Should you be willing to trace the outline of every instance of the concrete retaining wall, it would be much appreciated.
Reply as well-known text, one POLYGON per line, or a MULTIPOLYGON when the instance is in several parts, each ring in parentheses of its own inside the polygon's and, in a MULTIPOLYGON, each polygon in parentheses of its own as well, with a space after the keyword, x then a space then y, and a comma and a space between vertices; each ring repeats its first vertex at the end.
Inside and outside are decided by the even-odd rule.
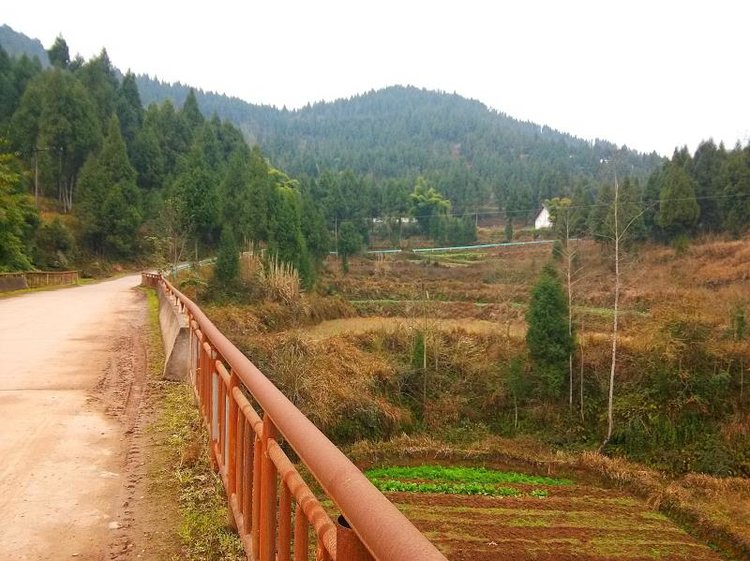
POLYGON ((157 290, 159 301, 159 317, 165 352, 164 378, 169 380, 182 381, 187 379, 189 364, 189 331, 186 317, 179 309, 175 302, 164 291, 160 285, 157 290))

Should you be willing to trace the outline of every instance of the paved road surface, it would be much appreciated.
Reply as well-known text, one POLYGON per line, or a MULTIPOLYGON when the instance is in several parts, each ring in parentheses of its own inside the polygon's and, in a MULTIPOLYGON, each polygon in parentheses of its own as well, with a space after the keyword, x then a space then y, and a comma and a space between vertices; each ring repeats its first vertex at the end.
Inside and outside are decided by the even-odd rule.
POLYGON ((135 342, 144 325, 145 309, 144 296, 135 289, 141 276, 129 276, 120 279, 87 286, 24 295, 0 300, 0 559, 20 560, 107 559, 113 533, 117 532, 122 485, 127 484, 123 470, 126 449, 127 412, 133 401, 133 366, 142 359, 143 350, 135 342))

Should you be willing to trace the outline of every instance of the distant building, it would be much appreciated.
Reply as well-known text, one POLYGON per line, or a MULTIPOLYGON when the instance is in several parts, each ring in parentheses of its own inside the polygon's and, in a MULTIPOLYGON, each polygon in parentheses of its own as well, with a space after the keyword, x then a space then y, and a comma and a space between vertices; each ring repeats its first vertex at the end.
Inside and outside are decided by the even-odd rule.
POLYGON ((534 223, 535 229, 540 229, 551 228, 553 225, 551 221, 550 216, 549 209, 544 204, 542 208, 536 218, 534 223))

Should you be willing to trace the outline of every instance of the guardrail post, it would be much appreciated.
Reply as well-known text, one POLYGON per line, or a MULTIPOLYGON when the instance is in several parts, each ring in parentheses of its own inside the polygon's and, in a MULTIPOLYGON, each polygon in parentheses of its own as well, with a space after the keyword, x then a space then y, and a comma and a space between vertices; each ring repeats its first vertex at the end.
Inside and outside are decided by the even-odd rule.
POLYGON ((374 561, 373 557, 362 543, 354 531, 353 531, 343 515, 340 515, 337 520, 336 529, 337 527, 336 538, 336 561, 374 561))
POLYGON ((259 559, 260 543, 260 532, 261 488, 261 483, 263 448, 261 439, 253 429, 253 437, 254 441, 253 448, 253 466, 251 508, 252 554, 253 559, 259 559))
MULTIPOLYGON (((237 434, 239 429, 238 424, 238 408, 234 396, 234 389, 238 386, 239 382, 238 377, 232 368, 230 375, 230 381, 227 393, 229 404, 228 435, 227 438, 227 456, 225 460, 227 468, 227 478, 229 487, 227 496, 231 497, 237 490, 236 472, 237 464, 237 434)), ((242 454, 241 449, 238 453, 242 454)))
POLYGON ((277 561, 290 561, 291 527, 291 503, 292 495, 286 483, 282 479, 279 498, 278 531, 278 556, 277 561))
POLYGON ((309 540, 308 535, 308 521, 302 509, 301 505, 297 504, 295 511, 294 534, 294 561, 307 561, 308 557, 309 540))
POLYGON ((220 393, 219 388, 222 381, 215 366, 216 358, 216 353, 210 345, 207 354, 208 369, 207 373, 209 397, 209 426, 212 463, 215 471, 219 472, 221 467, 220 432, 220 415, 224 416, 224 407, 220 407, 220 393))
POLYGON ((277 486, 277 470, 269 455, 268 450, 269 441, 277 436, 277 430, 271 418, 265 413, 263 420, 263 425, 261 441, 262 454, 261 458, 260 523, 258 530, 260 534, 260 561, 275 561, 276 534, 277 486))

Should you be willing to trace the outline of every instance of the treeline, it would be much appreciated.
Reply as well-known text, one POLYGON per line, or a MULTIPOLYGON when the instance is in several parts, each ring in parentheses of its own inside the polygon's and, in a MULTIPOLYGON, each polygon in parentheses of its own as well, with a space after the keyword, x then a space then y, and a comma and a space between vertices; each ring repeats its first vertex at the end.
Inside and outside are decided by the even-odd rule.
POLYGON ((0 183, 5 213, 0 223, 3 248, 0 254, 0 270, 66 266, 73 259, 139 260, 159 255, 170 262, 185 258, 197 248, 202 252, 215 249, 224 230, 242 245, 263 244, 285 261, 292 262, 308 282, 314 277, 315 263, 327 250, 327 231, 319 205, 314 202, 304 185, 269 165, 258 147, 250 148, 237 128, 225 121, 203 116, 192 91, 179 109, 168 101, 143 108, 134 75, 129 73, 120 80, 105 51, 88 61, 71 60, 66 42, 60 37, 48 51, 51 68, 44 70, 39 62, 24 56, 14 60, 0 48, 0 129, 5 135, 0 183), (48 205, 42 213, 36 199, 48 205))
POLYGON ((14 218, 2 226, 8 240, 0 264, 2 270, 63 267, 100 260, 134 261, 159 257, 171 263, 217 251, 223 230, 228 230, 237 248, 262 245, 296 267, 308 285, 324 255, 333 249, 348 256, 358 251, 377 227, 389 231, 395 244, 403 232, 419 233, 442 243, 469 243, 477 237, 473 220, 452 217, 452 203, 423 177, 403 177, 382 182, 350 171, 329 170, 295 180, 269 164, 257 145, 250 149, 239 129, 215 115, 208 120, 199 109, 197 94, 190 89, 180 107, 168 100, 143 107, 137 79, 131 72, 123 76, 112 66, 105 50, 90 60, 71 58, 65 39, 59 38, 46 53, 48 67, 24 55, 13 59, 0 48, 0 130, 5 137, 3 189, 14 218))
MULTIPOLYGON (((710 141, 702 143, 691 157, 687 149, 676 150, 672 158, 650 176, 645 185, 628 178, 615 180, 612 186, 601 187, 592 203, 586 200, 584 190, 576 190, 572 196, 548 200, 555 240, 552 262, 545 267, 533 288, 526 318, 528 326, 526 339, 530 369, 525 377, 517 365, 509 365, 508 378, 515 401, 526 404, 567 402, 570 413, 566 431, 579 424, 572 413, 578 400, 581 429, 598 438, 583 421, 593 414, 603 419, 602 407, 607 408, 607 431, 601 446, 611 446, 636 458, 659 462, 670 469, 708 471, 726 474, 747 473, 747 434, 731 436, 725 431, 746 409, 744 393, 747 357, 747 301, 741 291, 717 293, 708 307, 703 293, 687 291, 684 282, 692 277, 686 272, 681 285, 670 272, 668 286, 660 286, 655 262, 638 264, 640 269, 655 273, 636 291, 638 298, 625 297, 631 251, 639 251, 638 242, 646 239, 673 244, 677 258, 686 253, 691 237, 714 233, 746 235, 750 221, 750 147, 735 146, 731 151, 710 141), (571 238, 587 233, 603 244, 608 261, 606 285, 612 296, 611 340, 596 353, 597 341, 587 336, 584 353, 583 320, 573 309, 588 297, 573 289, 589 272, 584 269, 584 258, 571 238), (620 336, 623 297, 629 300, 630 313, 652 301, 641 332, 628 331, 627 338, 620 336), (584 354, 599 372, 610 371, 607 384, 593 383, 591 373, 584 374, 584 354), (728 316, 717 317, 713 310, 723 310, 728 316)), ((711 288, 731 282, 712 274, 703 282, 711 288)), ((695 257, 696 269, 706 268, 698 253, 695 257)))
MULTIPOLYGON (((700 144, 692 156, 686 148, 679 149, 643 182, 627 176, 619 179, 619 202, 622 226, 628 225, 628 240, 635 241, 649 239, 682 247, 694 236, 712 233, 727 233, 734 236, 742 235, 750 226, 750 145, 743 147, 739 144, 730 150, 709 140, 700 144)), ((553 220, 561 213, 569 235, 590 235, 602 242, 610 240, 615 190, 614 181, 602 185, 578 184, 567 195, 547 200, 553 220)))
MULTIPOLYGON (((578 183, 600 183, 610 179, 610 162, 616 161, 634 177, 644 180, 663 160, 654 153, 647 155, 601 140, 589 142, 538 124, 516 120, 479 102, 456 95, 410 87, 395 86, 332 102, 322 102, 291 110, 249 104, 233 98, 208 92, 198 92, 199 103, 235 123, 251 141, 260 143, 274 161, 296 175, 319 178, 323 172, 352 173, 379 189, 401 182, 406 185, 407 196, 421 175, 451 202, 454 212, 470 212, 489 207, 524 212, 524 219, 532 218, 542 200, 559 195, 578 183)), ((149 92, 149 100, 184 99, 188 89, 184 84, 169 84, 144 76, 138 76, 139 84, 149 92)), ((396 208, 384 200, 369 209, 370 216, 392 215, 396 208)))

